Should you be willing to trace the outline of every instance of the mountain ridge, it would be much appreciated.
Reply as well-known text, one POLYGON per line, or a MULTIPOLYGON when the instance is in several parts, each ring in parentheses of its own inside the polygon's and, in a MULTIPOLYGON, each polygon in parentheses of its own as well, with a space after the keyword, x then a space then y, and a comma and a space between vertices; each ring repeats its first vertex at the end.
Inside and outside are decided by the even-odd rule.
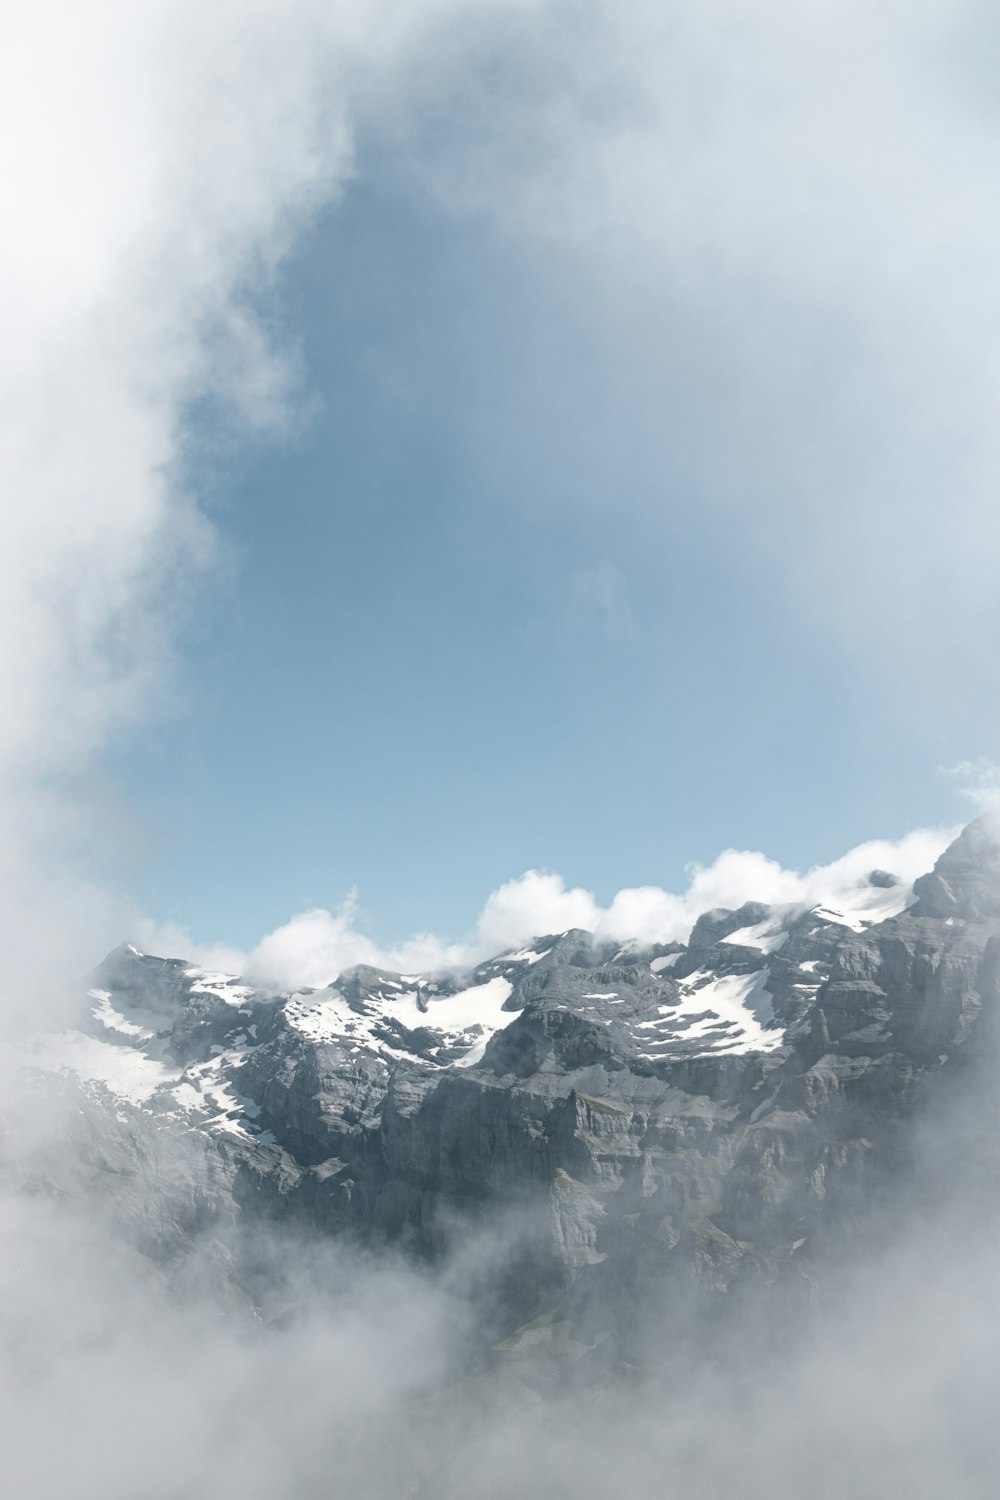
POLYGON ((94 1154, 114 1177, 119 1211, 155 1257, 183 1259, 195 1240, 184 1216, 198 1196, 197 1225, 223 1225, 238 1238, 265 1222, 440 1256, 460 1230, 518 1214, 531 1217, 509 1321, 588 1301, 622 1308, 640 1293, 720 1297, 761 1281, 812 1287, 815 1254, 891 1194, 911 1159, 912 1122, 943 1090, 958 1095, 995 1028, 1000 950, 1000 846, 989 824, 972 823, 911 890, 883 870, 864 876, 848 909, 745 906, 700 915, 686 943, 614 945, 572 928, 454 974, 415 975, 358 965, 323 988, 267 995, 238 979, 121 945, 93 972, 77 1029, 33 1041, 28 1062, 74 1081, 101 1122, 94 1154), (173 1202, 169 1174, 148 1165, 179 1140, 198 1159, 199 1186, 180 1173, 182 1212, 173 1202), (162 1230, 150 1238, 148 1195, 157 1197, 162 1230))

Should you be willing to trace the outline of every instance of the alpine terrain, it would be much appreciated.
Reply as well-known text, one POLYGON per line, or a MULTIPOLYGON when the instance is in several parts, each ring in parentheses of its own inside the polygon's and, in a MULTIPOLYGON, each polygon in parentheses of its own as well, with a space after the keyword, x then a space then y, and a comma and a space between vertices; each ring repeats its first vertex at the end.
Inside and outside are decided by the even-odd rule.
POLYGON ((1000 989, 1000 848, 990 823, 973 822, 912 887, 872 869, 838 910, 747 906, 703 913, 684 944, 620 948, 578 930, 546 935, 462 974, 393 973, 362 967, 332 977, 325 988, 274 995, 229 976, 120 946, 89 977, 74 1028, 28 1039, 23 1060, 39 1088, 62 1093, 84 1177, 49 1151, 20 1162, 21 1186, 104 1195, 123 1234, 146 1255, 180 1274, 192 1247, 211 1242, 225 1284, 254 1298, 251 1245, 262 1226, 392 1247, 433 1265, 465 1234, 490 1244, 490 1336, 496 1348, 605 1320, 618 1361, 640 1358, 649 1308, 710 1311, 754 1287, 806 1303, 818 1297, 843 1244, 873 1241, 943 1175, 924 1126, 946 1119, 972 1135, 962 1160, 975 1167, 978 1140, 992 1139, 992 1114, 962 1115, 993 1052, 1000 989))

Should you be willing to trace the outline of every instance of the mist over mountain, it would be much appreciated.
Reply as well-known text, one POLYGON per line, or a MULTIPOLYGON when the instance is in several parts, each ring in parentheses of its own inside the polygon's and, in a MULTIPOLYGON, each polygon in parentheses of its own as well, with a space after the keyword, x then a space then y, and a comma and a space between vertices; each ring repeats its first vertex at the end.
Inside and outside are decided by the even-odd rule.
POLYGON ((10 8, 0 60, 7 223, 0 259, 0 1492, 22 1500, 885 1500, 994 1500, 1000 1468, 1000 1030, 1000 695, 991 690, 1000 617, 997 22, 985 5, 706 0, 282 0, 57 0, 10 8))
MULTIPOLYGON (((868 870, 838 907, 754 903, 702 913, 684 942, 618 945, 571 928, 459 972, 399 973, 358 965, 321 987, 280 994, 124 943, 88 976, 72 1027, 19 1038, 4 1154, 5 1202, 19 1215, 48 1217, 103 1328, 69 1331, 76 1361, 110 1360, 115 1382, 134 1378, 133 1327, 142 1327, 167 1392, 152 1431, 195 1400, 214 1415, 199 1440, 200 1494, 227 1450, 209 1370, 235 1363, 253 1389, 240 1422, 271 1421, 271 1360, 294 1369, 259 1472, 240 1480, 248 1494, 596 1494, 620 1470, 636 1494, 726 1493, 738 1470, 745 1494, 816 1492, 874 1494, 894 1482, 929 1497, 946 1469, 951 1494, 986 1495, 998 1453, 985 1427, 969 1448, 964 1426, 997 1391, 979 1365, 995 1353, 1000 1330, 983 1290, 993 1273, 998 1151, 997 1052, 1000 997, 1000 836, 986 818, 971 823, 912 886, 887 869, 868 870), (806 1452, 829 1441, 849 1416, 856 1430, 814 1475, 806 1452), (840 1413, 809 1407, 804 1393, 828 1402, 835 1370, 840 1413), (950 1367, 975 1369, 975 1390, 950 1367)), ((29 1283, 67 1338, 57 1268, 28 1258, 4 1272, 17 1309, 29 1283)), ((97 1470, 121 1423, 114 1405, 87 1420, 97 1470)), ((179 1494, 183 1465, 161 1482, 143 1473, 141 1495, 179 1494)), ((42 1349, 33 1362, 40 1392, 60 1410, 42 1349)))

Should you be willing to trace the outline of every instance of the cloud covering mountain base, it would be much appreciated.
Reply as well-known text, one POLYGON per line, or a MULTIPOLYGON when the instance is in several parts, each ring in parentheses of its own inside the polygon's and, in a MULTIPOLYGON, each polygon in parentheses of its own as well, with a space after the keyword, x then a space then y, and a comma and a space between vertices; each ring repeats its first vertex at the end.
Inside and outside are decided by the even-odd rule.
POLYGON ((262 1099, 267 1133, 248 1131, 235 1116, 261 1110, 247 1096, 210 1118, 60 1071, 41 1075, 22 1054, 7 1081, 0 1371, 16 1417, 0 1441, 3 1465, 25 1496, 136 1494, 159 1500, 236 1484, 247 1497, 603 1495, 613 1484, 637 1495, 831 1496, 890 1491, 973 1500, 990 1493, 998 1455, 990 1413, 996 1398, 997 1091, 1000 1030, 1000 841, 990 820, 978 819, 909 890, 883 872, 853 888, 883 904, 867 916, 780 904, 780 944, 767 907, 708 913, 695 927, 687 952, 622 956, 584 934, 500 961, 519 978, 521 1009, 474 1060, 410 1055, 393 1029, 380 1036, 373 1002, 391 1006, 402 977, 363 970, 338 981, 350 1000, 318 1037, 283 1019, 283 1003, 125 949, 104 965, 93 1015, 125 1058, 151 1045, 150 1017, 176 1053, 228 1068, 262 1099), (755 974, 762 963, 782 1022, 768 1051, 752 1035, 732 1051, 703 1036, 655 1057, 645 1020, 628 1033, 600 1019, 634 991, 651 1014, 682 1014, 687 973, 709 1005, 712 972, 755 974), (237 1027, 230 1049, 212 1037, 237 1027))
POLYGON ((1000 1335, 994 1308, 996 1213, 967 1190, 920 1203, 877 1252, 847 1258, 823 1303, 768 1317, 751 1300, 729 1327, 669 1324, 652 1305, 642 1310, 650 1343, 667 1372, 616 1363, 576 1327, 535 1324, 508 1346, 482 1352, 471 1339, 467 1295, 483 1290, 474 1268, 506 1252, 502 1233, 488 1248, 474 1243, 435 1273, 278 1233, 255 1245, 257 1270, 269 1289, 262 1323, 243 1302, 220 1301, 215 1256, 196 1249, 183 1282, 137 1257, 92 1206, 5 1195, 0 1373, 8 1416, 0 1443, 4 1479, 27 1500, 48 1500, 70 1489, 83 1500, 111 1495, 163 1500, 235 1489, 249 1500, 423 1497, 562 1500, 622 1489, 639 1498, 731 1495, 792 1500, 806 1490, 824 1499, 902 1491, 921 1500, 983 1500, 991 1494, 998 1457, 994 1412, 1000 1335))
MULTIPOLYGON (((402 175, 457 220, 485 222, 527 261, 545 262, 647 393, 663 389, 657 354, 675 298, 689 298, 699 330, 723 327, 721 366, 744 374, 729 420, 739 462, 720 462, 719 425, 672 413, 668 437, 705 470, 700 492, 728 530, 784 564, 783 588, 907 703, 959 704, 977 733, 990 731, 996 548, 996 114, 989 97, 990 19, 975 5, 858 6, 805 18, 781 6, 469 3, 181 5, 95 2, 16 11, 0 61, 0 108, 17 229, 3 246, 0 475, 11 501, 0 513, 0 892, 4 915, 4 1083, 0 1264, 0 1468, 7 1493, 30 1500, 328 1497, 676 1495, 988 1497, 996 1491, 996 1057, 961 1073, 963 1109, 911 1116, 908 1083, 954 1065, 931 1024, 916 1064, 883 1047, 882 1025, 917 1026, 939 981, 958 1050, 968 1041, 969 973, 996 975, 996 938, 942 968, 917 934, 878 953, 847 938, 839 990, 803 1026, 802 1046, 849 1039, 830 1068, 820 1055, 790 1079, 821 1103, 798 1141, 862 1165, 887 1115, 913 1153, 901 1206, 881 1219, 882 1198, 845 1213, 825 1289, 803 1270, 780 1316, 772 1288, 733 1303, 732 1321, 661 1320, 655 1298, 632 1308, 647 1330, 642 1361, 610 1339, 601 1298, 509 1328, 497 1289, 538 1226, 511 1216, 463 1227, 433 1264, 261 1214, 246 1233, 232 1193, 261 1186, 231 1142, 36 1072, 8 1054, 25 1016, 40 1031, 78 1002, 74 978, 130 929, 143 945, 249 974, 263 989, 324 984, 353 964, 450 971, 573 926, 616 944, 683 941, 704 909, 758 900, 799 912, 830 903, 878 867, 910 884, 948 842, 936 831, 869 845, 803 875, 749 852, 726 851, 678 896, 650 886, 620 892, 608 906, 552 874, 534 871, 497 889, 465 941, 421 937, 386 950, 367 939, 354 906, 301 913, 246 953, 195 952, 102 886, 92 848, 117 842, 93 813, 109 746, 171 702, 198 577, 229 558, 186 474, 192 409, 210 402, 244 435, 287 430, 295 419, 295 356, 272 336, 267 300, 291 247, 358 167, 357 141, 395 152, 402 175), (801 439, 763 447, 755 370, 771 367, 768 414, 820 366, 801 439), (845 1108, 850 1150, 822 1133, 857 1079, 875 1089, 870 1113, 845 1108), (917 976, 896 1012, 874 990, 912 959, 917 976), (439 99, 456 101, 462 131, 439 130, 439 99), (850 358, 826 358, 851 329, 850 358)), ((517 1031, 511 1098, 538 1059, 524 1139, 561 1087, 553 1052, 597 1047, 611 1026, 567 1028, 547 1010, 517 1031)), ((758 1160, 793 1176, 794 1136, 721 1090, 714 1117, 699 1101, 675 1128, 682 1151, 737 1137, 764 1140, 758 1160)), ((578 1079, 559 1096, 568 1159, 592 1158, 602 1190, 616 1187, 605 1101, 580 1105, 578 1079)), ((336 1179, 331 1154, 291 1166, 274 1143, 269 1191, 336 1179)), ((656 1189, 697 1214, 700 1178, 661 1172, 656 1189)), ((665 414, 648 394, 637 419, 656 469, 665 414)), ((412 1140, 406 1074, 391 1096, 396 1145, 412 1140)), ((769 1203, 770 1177, 735 1181, 741 1212, 769 1203)), ((427 1160, 409 1183, 411 1224, 426 1204, 427 1160)), ((641 1096, 659 1078, 647 1057, 629 1085, 641 1096)), ((717 1078, 762 1066, 722 1057, 717 1078)), ((915 920, 963 924, 945 905, 915 920)), ((460 1069, 451 1098, 477 1088, 460 1069)), ((729 1248, 708 1233, 706 1262, 729 1248)))

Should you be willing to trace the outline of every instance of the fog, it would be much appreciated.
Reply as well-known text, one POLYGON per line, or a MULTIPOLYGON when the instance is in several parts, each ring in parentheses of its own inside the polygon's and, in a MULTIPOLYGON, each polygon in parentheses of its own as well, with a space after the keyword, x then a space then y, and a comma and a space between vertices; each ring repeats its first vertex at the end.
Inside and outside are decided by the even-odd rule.
POLYGON ((94 1097, 67 1076, 5 1078, 0 1372, 5 1406, 0 1462, 10 1492, 32 1497, 214 1495, 221 1487, 249 1497, 600 1496, 613 1489, 638 1497, 954 1495, 960 1500, 993 1494, 997 1461, 998 1266, 997 993, 987 957, 981 1022, 953 1068, 928 1073, 888 1139, 886 1173, 843 1190, 825 1236, 795 1248, 778 1276, 743 1277, 724 1295, 670 1273, 542 1289, 555 1314, 522 1323, 532 1295, 522 1275, 551 1231, 544 1197, 443 1220, 440 1256, 328 1237, 291 1216, 234 1214, 219 1177, 225 1144, 94 1097))
MULTIPOLYGON (((280 431, 294 420, 297 366, 260 311, 288 249, 356 169, 355 140, 366 131, 399 147, 414 181, 457 214, 487 214, 531 253, 567 255, 583 280, 628 262, 644 286, 662 274, 704 299, 703 267, 736 258, 735 286, 795 289, 772 326, 754 323, 738 354, 745 364, 809 308, 857 322, 877 367, 890 434, 831 547, 834 583, 850 578, 862 545, 860 617, 825 601, 848 634, 886 606, 945 658, 993 621, 996 524, 993 117, 955 99, 954 72, 980 74, 981 15, 964 6, 889 7, 866 61, 888 66, 887 96, 860 70, 857 98, 881 148, 867 159, 841 107, 845 58, 856 56, 860 10, 849 6, 827 75, 788 11, 773 55, 743 50, 754 25, 727 6, 671 6, 666 38, 658 7, 640 6, 616 38, 612 98, 594 87, 592 67, 614 16, 609 6, 406 4, 387 15, 376 6, 107 4, 17 10, 0 70, 18 221, 3 260, 3 518, 0 533, 0 895, 4 924, 0 1299, 0 1475, 10 1496, 120 1500, 564 1496, 984 1496, 995 1491, 998 1399, 996 1074, 988 1048, 947 1100, 929 1102, 891 1202, 860 1206, 786 1285, 750 1287, 720 1311, 653 1285, 611 1307, 579 1291, 571 1327, 546 1324, 510 1348, 510 1291, 523 1255, 546 1230, 542 1208, 454 1225, 437 1262, 227 1214, 207 1145, 97 1104, 71 1080, 24 1075, 15 1048, 23 1027, 55 1025, 75 1001, 81 975, 142 918, 128 896, 95 876, 102 768, 109 745, 168 706, 181 676, 188 602, 227 550, 182 482, 186 414, 199 398, 223 402, 240 434, 280 431), (920 526, 941 494, 933 475, 907 492, 908 543, 892 568, 878 562, 900 514, 885 475, 913 474, 909 437, 925 421, 963 452, 947 536, 929 544, 920 526), (501 35, 511 47, 578 35, 554 93, 532 91, 496 116, 485 107, 479 60, 501 35), (707 150, 694 150, 674 69, 679 56, 720 80, 707 150), (742 187, 747 160, 762 149, 778 175, 780 205, 807 202, 803 215, 765 211, 742 187), (426 98, 445 86, 466 101, 468 129, 443 148, 426 98), (956 609, 954 631, 925 627, 923 586, 932 575, 956 609), (898 166, 921 158, 931 175, 906 172, 898 215, 885 209, 898 166), (957 37, 938 85, 932 44, 957 37), (658 193, 665 142, 675 167, 672 193, 658 193), (815 78, 829 107, 811 112, 815 78), (885 97, 892 129, 876 132, 885 97)), ((593 897, 544 881, 543 902, 515 882, 485 913, 492 938, 546 928, 534 909, 599 913, 593 897)), ((795 454, 791 482, 773 485, 762 514, 789 557, 824 538, 820 505, 799 529, 795 454)))
MULTIPOLYGON (((11 1494, 172 1498, 230 1492, 248 1496, 599 1496, 611 1489, 641 1497, 851 1495, 986 1496, 995 1486, 998 1345, 995 1072, 992 1058, 962 1094, 929 1112, 928 1140, 916 1140, 897 1202, 880 1214, 862 1213, 804 1268, 802 1282, 750 1292, 724 1311, 671 1304, 669 1286, 638 1309, 644 1333, 630 1363, 601 1354, 614 1312, 585 1302, 566 1341, 498 1351, 489 1291, 533 1226, 515 1217, 456 1232, 449 1255, 435 1268, 275 1228, 203 1225, 157 1266, 136 1251, 137 1226, 116 1212, 116 1186, 83 1146, 73 1090, 20 1101, 6 1143, 2 1288, 3 1474, 11 1494)), ((207 1184, 176 1141, 151 1175, 166 1200, 207 1184)))

